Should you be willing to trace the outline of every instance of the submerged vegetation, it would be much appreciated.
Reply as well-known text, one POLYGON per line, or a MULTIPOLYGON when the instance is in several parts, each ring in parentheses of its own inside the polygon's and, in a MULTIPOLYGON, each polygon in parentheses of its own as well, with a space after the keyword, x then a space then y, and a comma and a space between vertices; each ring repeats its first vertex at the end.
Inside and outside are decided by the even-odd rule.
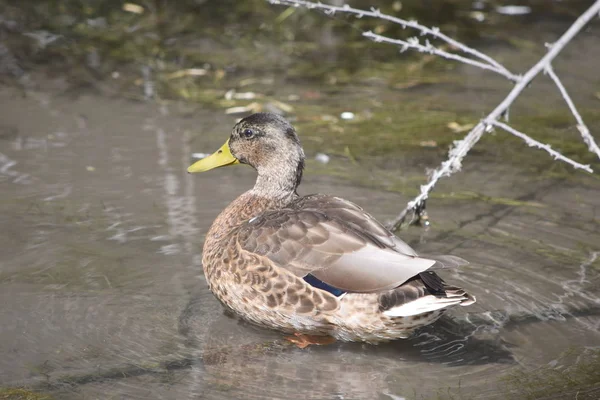
POLYGON ((53 400, 53 397, 48 395, 22 388, 0 388, 0 400, 53 400))
POLYGON ((508 374, 502 379, 507 384, 505 388, 511 397, 527 400, 542 399, 563 399, 570 398, 582 400, 589 399, 597 399, 600 391, 600 349, 590 349, 581 353, 580 349, 573 349, 563 353, 558 359, 554 360, 547 365, 530 371, 524 370, 515 371, 508 374))
MULTIPOLYGON (((272 6, 264 0, 207 2, 189 0, 178 2, 155 1, 139 3, 109 0, 89 2, 72 1, 0 2, 0 30, 9 56, 3 59, 0 77, 5 81, 17 82, 26 89, 48 85, 70 94, 83 90, 94 90, 112 96, 163 102, 181 100, 193 106, 234 114, 265 110, 286 112, 297 117, 296 122, 308 151, 324 150, 332 154, 353 154, 354 159, 373 156, 389 160, 390 156, 406 155, 416 148, 436 159, 446 153, 448 146, 461 137, 463 130, 449 127, 473 126, 482 106, 467 106, 456 102, 456 93, 465 90, 465 77, 458 71, 459 65, 430 56, 398 52, 394 46, 375 44, 364 39, 360 32, 368 30, 396 37, 408 37, 411 33, 385 21, 335 15, 328 18, 306 10, 272 6), (355 118, 345 121, 338 116, 344 111, 353 111, 355 118), (334 104, 331 98, 347 94, 345 104, 334 104), (51 78, 51 85, 37 75, 41 72, 51 78), (312 81, 318 89, 305 89, 306 81, 312 81)), ((514 39, 506 25, 527 22, 494 13, 495 3, 473 12, 469 1, 440 1, 435 8, 418 1, 397 2, 382 4, 382 12, 418 20, 426 25, 437 26, 458 39, 483 46, 495 44, 514 46, 514 39)), ((539 114, 518 119, 518 126, 527 132, 539 133, 539 139, 587 162, 594 161, 583 144, 573 139, 576 133, 567 113, 560 114, 561 121, 567 121, 567 126, 555 124, 557 114, 546 115, 541 104, 539 114)), ((532 11, 560 21, 575 16, 587 3, 580 0, 569 5, 530 1, 532 11)), ((547 155, 530 151, 514 152, 515 146, 505 146, 520 162, 537 164, 547 155)), ((506 134, 497 140, 488 138, 485 150, 502 156, 506 134)), ((363 0, 352 5, 368 8, 371 3, 363 0)), ((543 170, 550 164, 542 161, 543 170)))

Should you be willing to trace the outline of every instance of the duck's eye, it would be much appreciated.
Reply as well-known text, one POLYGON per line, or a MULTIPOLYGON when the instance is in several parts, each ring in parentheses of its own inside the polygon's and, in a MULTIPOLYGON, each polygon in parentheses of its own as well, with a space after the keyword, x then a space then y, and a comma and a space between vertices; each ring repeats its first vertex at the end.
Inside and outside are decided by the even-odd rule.
POLYGON ((251 129, 247 129, 249 128, 245 129, 244 128, 243 135, 244 137, 249 138, 253 137, 254 135, 254 131, 251 129))

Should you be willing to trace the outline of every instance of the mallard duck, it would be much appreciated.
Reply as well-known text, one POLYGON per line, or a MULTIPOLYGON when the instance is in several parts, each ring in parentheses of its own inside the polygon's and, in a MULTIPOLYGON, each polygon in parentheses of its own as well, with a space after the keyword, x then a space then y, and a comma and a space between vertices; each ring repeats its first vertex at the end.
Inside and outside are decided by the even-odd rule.
POLYGON ((319 194, 300 196, 297 192, 303 174, 305 156, 295 129, 281 116, 269 113, 257 113, 243 119, 234 126, 230 137, 217 152, 189 166, 188 172, 201 172, 228 165, 247 164, 257 171, 258 176, 254 187, 241 195, 224 209, 212 224, 206 236, 203 249, 203 269, 210 289, 224 306, 247 321, 295 335, 288 338, 300 347, 328 342, 333 339, 374 343, 408 337, 415 329, 434 322, 449 308, 457 305, 466 306, 475 302, 475 298, 460 288, 448 285, 436 274, 436 270, 468 264, 465 260, 455 256, 420 257, 411 247, 393 234, 360 207, 342 198, 319 194))

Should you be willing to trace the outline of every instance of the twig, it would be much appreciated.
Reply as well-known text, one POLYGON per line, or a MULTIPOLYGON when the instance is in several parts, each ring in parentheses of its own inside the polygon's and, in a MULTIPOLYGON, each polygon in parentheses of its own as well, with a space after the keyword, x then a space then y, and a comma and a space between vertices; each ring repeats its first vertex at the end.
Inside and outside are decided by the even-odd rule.
POLYGON ((302 0, 267 0, 272 4, 277 4, 297 7, 302 6, 311 9, 319 9, 324 11, 329 14, 333 14, 339 12, 356 15, 357 19, 365 16, 389 21, 393 23, 398 24, 404 28, 412 28, 421 32, 421 35, 429 35, 437 38, 443 41, 465 53, 469 54, 489 64, 493 68, 485 68, 492 70, 501 74, 513 81, 518 81, 519 77, 513 74, 502 65, 491 57, 461 43, 445 35, 436 27, 429 28, 420 24, 416 21, 409 21, 388 15, 380 12, 380 10, 373 8, 369 11, 353 8, 348 5, 336 6, 302 0))
POLYGON ((454 147, 450 149, 448 160, 444 161, 431 175, 427 184, 420 186, 421 193, 418 196, 408 203, 404 210, 389 224, 391 230, 395 232, 402 224, 411 210, 418 208, 420 204, 428 198, 429 193, 433 188, 439 179, 445 176, 448 176, 461 169, 461 162, 468 152, 479 140, 485 131, 486 125, 480 121, 462 140, 454 142, 454 147))
POLYGON ((394 39, 368 31, 361 34, 364 36, 376 42, 383 42, 393 44, 400 46, 402 52, 408 49, 414 49, 423 53, 434 54, 444 58, 459 61, 464 63, 470 65, 495 72, 504 76, 508 79, 513 81, 517 81, 521 78, 514 75, 509 72, 492 65, 475 60, 456 54, 447 52, 434 46, 427 40, 425 45, 420 44, 418 38, 414 37, 407 40, 394 39))
POLYGON ((531 147, 536 147, 542 149, 546 151, 555 158, 570 164, 577 169, 583 169, 589 173, 593 173, 593 171, 589 165, 584 165, 577 162, 567 157, 552 149, 550 145, 541 143, 521 132, 513 128, 508 125, 498 121, 490 121, 490 125, 496 126, 522 139, 531 147))
POLYGON ((555 83, 571 111, 577 122, 577 128, 582 136, 583 140, 588 146, 589 151, 595 153, 600 159, 600 149, 596 143, 589 130, 585 124, 581 116, 577 110, 572 100, 563 85, 559 78, 555 73, 551 65, 548 65, 545 69, 547 73, 555 83))
POLYGON ((475 126, 463 140, 456 143, 454 147, 449 151, 449 159, 441 164, 439 168, 434 171, 426 185, 421 186, 421 193, 413 200, 407 203, 407 207, 389 224, 393 231, 399 228, 404 221, 409 211, 415 208, 415 206, 427 198, 430 191, 441 177, 450 175, 460 169, 462 159, 467 153, 479 140, 485 131, 485 127, 498 119, 501 115, 507 111, 509 107, 530 82, 544 69, 549 66, 551 62, 579 31, 594 17, 600 12, 600 0, 598 0, 580 16, 550 49, 546 55, 525 74, 501 103, 484 119, 485 123, 481 122, 475 126))

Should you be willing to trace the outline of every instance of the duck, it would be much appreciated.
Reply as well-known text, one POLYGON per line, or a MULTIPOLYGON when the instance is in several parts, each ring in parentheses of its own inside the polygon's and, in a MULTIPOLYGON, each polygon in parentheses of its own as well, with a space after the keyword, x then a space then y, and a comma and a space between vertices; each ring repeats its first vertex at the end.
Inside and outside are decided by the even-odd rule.
POLYGON ((359 206, 339 197, 323 194, 298 195, 305 165, 305 155, 295 128, 281 115, 270 113, 255 113, 240 120, 223 146, 214 153, 192 164, 187 171, 191 173, 205 172, 215 168, 240 164, 248 165, 256 170, 257 176, 254 187, 240 195, 216 217, 205 237, 202 258, 203 271, 210 290, 225 308, 248 322, 288 334, 287 339, 301 348, 314 344, 327 344, 337 340, 365 342, 374 344, 410 337, 416 329, 433 323, 447 310, 455 306, 467 306, 476 302, 475 297, 458 287, 449 285, 438 275, 439 271, 469 264, 458 256, 419 256, 412 248, 359 206))

